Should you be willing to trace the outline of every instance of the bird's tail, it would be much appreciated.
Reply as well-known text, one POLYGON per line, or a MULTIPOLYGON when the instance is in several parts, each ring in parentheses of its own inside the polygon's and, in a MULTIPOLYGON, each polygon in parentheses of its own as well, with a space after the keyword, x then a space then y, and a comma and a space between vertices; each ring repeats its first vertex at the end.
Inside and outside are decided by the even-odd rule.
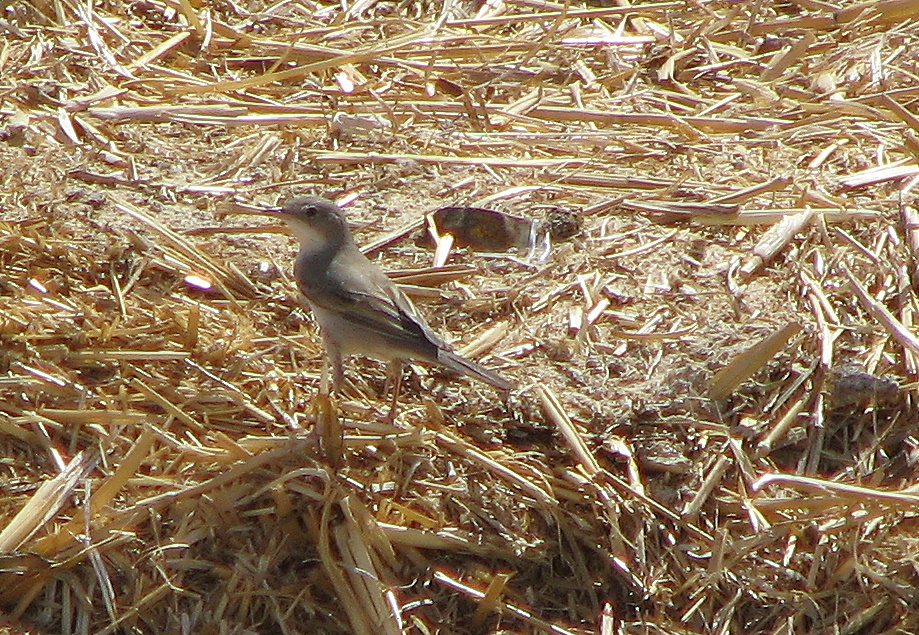
POLYGON ((476 363, 461 356, 451 351, 441 349, 438 353, 438 361, 444 366, 454 371, 468 376, 491 385, 503 391, 507 391, 513 388, 514 384, 508 380, 476 363))

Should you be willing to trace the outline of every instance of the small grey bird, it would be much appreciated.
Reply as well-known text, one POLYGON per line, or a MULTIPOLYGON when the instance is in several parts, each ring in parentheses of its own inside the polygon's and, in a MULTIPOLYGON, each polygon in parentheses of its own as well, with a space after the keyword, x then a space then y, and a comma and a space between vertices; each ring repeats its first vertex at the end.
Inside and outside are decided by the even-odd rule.
POLYGON ((355 354, 386 361, 415 360, 439 365, 489 384, 501 390, 510 390, 514 384, 497 374, 453 352, 448 344, 432 330, 409 299, 380 268, 366 257, 355 244, 341 209, 333 202, 319 197, 299 196, 286 201, 282 207, 269 210, 282 216, 301 243, 293 272, 301 291, 309 303, 319 325, 325 348, 333 369, 333 387, 337 392, 343 380, 343 358, 355 354))

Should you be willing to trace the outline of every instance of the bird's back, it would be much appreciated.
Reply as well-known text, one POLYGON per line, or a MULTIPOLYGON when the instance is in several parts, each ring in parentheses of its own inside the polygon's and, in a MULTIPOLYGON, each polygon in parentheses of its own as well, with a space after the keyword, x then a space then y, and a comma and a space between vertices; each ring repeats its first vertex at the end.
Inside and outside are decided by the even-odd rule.
POLYGON ((432 361, 436 360, 438 349, 448 346, 428 325, 411 302, 379 267, 355 248, 342 249, 329 260, 323 258, 321 254, 302 252, 297 259, 295 271, 302 292, 313 307, 328 315, 335 315, 336 325, 328 325, 323 329, 330 333, 339 332, 350 322, 365 333, 363 342, 346 341, 346 337, 337 337, 340 348, 358 353, 385 345, 393 348, 395 353, 389 357, 408 357, 432 361))

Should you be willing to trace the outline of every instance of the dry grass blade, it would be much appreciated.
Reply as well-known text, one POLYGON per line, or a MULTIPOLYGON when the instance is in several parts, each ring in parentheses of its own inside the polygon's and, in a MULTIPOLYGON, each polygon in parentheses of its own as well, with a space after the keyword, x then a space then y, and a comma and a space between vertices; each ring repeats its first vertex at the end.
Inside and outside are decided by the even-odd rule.
POLYGON ((442 430, 437 433, 437 441, 446 448, 456 453, 475 461, 500 478, 504 479, 511 485, 541 504, 547 506, 553 505, 556 499, 543 485, 534 483, 518 472, 492 458, 449 432, 442 430))
POLYGON ((877 504, 901 506, 905 508, 914 508, 919 501, 919 495, 910 490, 904 491, 887 491, 821 479, 794 475, 770 474, 762 476, 753 486, 754 491, 759 491, 772 484, 778 484, 796 487, 810 491, 827 492, 851 504, 877 504))
POLYGON ((472 540, 468 537, 446 532, 435 533, 418 529, 385 523, 379 523, 379 527, 385 534, 388 540, 397 545, 438 551, 475 554, 484 557, 495 557, 500 555, 494 547, 484 545, 472 540))
POLYGON ((191 31, 184 31, 176 34, 161 43, 140 57, 130 64, 129 69, 133 71, 143 68, 149 64, 154 62, 170 53, 174 49, 182 45, 188 38, 192 37, 191 31))
POLYGON ((386 273, 399 284, 429 286, 438 286, 446 283, 463 279, 476 273, 476 269, 465 265, 446 265, 444 266, 410 270, 390 270, 386 273))
POLYGON ((739 354, 726 366, 717 372, 710 382, 708 392, 710 398, 716 400, 724 399, 738 386, 753 375, 786 346, 788 342, 800 332, 802 327, 799 323, 789 323, 739 354))
POLYGON ((909 354, 913 356, 919 356, 919 339, 914 335, 882 304, 875 299, 861 283, 846 265, 841 266, 859 301, 867 312, 881 325, 887 330, 890 334, 905 350, 909 354))
POLYGON ((719 456, 714 465, 710 468, 698 490, 693 497, 688 503, 682 513, 690 522, 696 521, 699 513, 705 503, 716 487, 720 485, 721 481, 731 464, 730 458, 726 456, 719 456))
POLYGON ((371 163, 396 164, 410 162, 416 162, 420 164, 443 165, 487 165, 492 167, 519 168, 544 168, 575 167, 587 164, 586 160, 572 158, 560 159, 510 159, 501 157, 473 156, 452 156, 411 154, 369 153, 317 152, 313 159, 318 163, 349 164, 362 164, 371 163))
POLYGON ((894 180, 899 180, 919 174, 919 166, 912 163, 906 164, 898 163, 891 165, 883 165, 866 169, 860 172, 845 177, 840 180, 843 186, 853 188, 874 185, 894 180))
POLYGON ((175 417, 186 425, 191 429, 199 433, 204 431, 204 426, 194 418, 186 413, 168 399, 154 390, 139 379, 135 378, 131 382, 133 387, 143 394, 149 399, 164 409, 166 412, 175 417))
MULTIPOLYGON (((491 601, 493 609, 509 616, 520 618, 537 632, 546 633, 553 635, 581 635, 581 633, 542 620, 535 616, 533 611, 511 603, 491 601)), ((476 600, 486 600, 487 592, 474 588, 451 576, 446 572, 440 571, 435 574, 435 580, 476 600)))
POLYGON ((465 344, 458 352, 465 357, 474 358, 479 357, 486 352, 494 348, 509 332, 511 327, 506 323, 501 323, 493 326, 480 333, 477 337, 465 344))
POLYGON ((0 553, 7 554, 16 551, 38 531, 47 525, 51 520, 69 501, 71 495, 79 483, 94 466, 94 462, 90 457, 79 454, 71 460, 60 474, 42 484, 21 510, 7 523, 0 534, 0 553))
POLYGON ((690 219, 694 216, 723 216, 727 217, 736 216, 741 208, 735 204, 710 202, 706 203, 663 202, 659 201, 639 201, 627 200, 622 202, 623 206, 630 209, 661 215, 666 223, 676 219, 685 218, 690 219))
POLYGON ((591 477, 596 476, 601 470, 598 462, 589 449, 582 436, 569 418, 557 396, 546 386, 537 386, 537 392, 542 406, 548 419, 554 423, 586 474, 591 477))
POLYGON ((800 399, 790 408, 781 417, 770 429, 768 433, 757 445, 757 456, 764 456, 769 453, 772 449, 785 435, 801 414, 806 404, 804 400, 800 399))
POLYGON ((158 104, 149 106, 121 107, 105 107, 89 108, 88 113, 104 121, 121 122, 125 121, 148 122, 164 122, 178 119, 182 116, 212 117, 216 120, 246 115, 250 112, 246 107, 241 106, 218 104, 201 104, 177 105, 158 104))
POLYGON ((741 203, 765 193, 785 190, 791 184, 792 180, 788 177, 777 177, 766 182, 752 185, 739 191, 722 195, 708 201, 711 205, 715 203, 721 204, 741 203))
POLYGON ((741 268, 741 273, 747 276, 751 275, 771 262, 774 257, 791 241, 798 232, 809 225, 814 216, 813 212, 809 211, 786 217, 768 230, 753 248, 753 255, 741 268))
POLYGON ((75 537, 83 533, 87 522, 94 523, 101 512, 135 475, 140 465, 148 456, 155 439, 153 432, 146 429, 141 435, 115 471, 97 489, 91 501, 91 507, 79 510, 70 521, 56 527, 54 531, 36 541, 33 547, 35 552, 49 557, 57 555, 60 551, 71 544, 75 537), (85 516, 88 511, 89 517, 85 516))
POLYGON ((789 67, 798 62, 806 52, 817 40, 813 32, 806 31, 802 38, 775 55, 760 75, 760 80, 766 82, 770 82, 779 78, 789 67))
POLYGON ((175 248, 210 275, 212 283, 218 287, 228 300, 235 302, 235 296, 231 293, 226 284, 230 274, 199 249, 188 242, 181 236, 140 211, 118 201, 115 206, 122 211, 151 228, 168 241, 171 246, 175 248))
POLYGON ((355 605, 345 607, 351 617, 351 624, 355 632, 370 635, 381 632, 387 635, 398 635, 403 633, 403 625, 395 607, 394 597, 383 589, 383 582, 377 569, 376 559, 371 553, 369 538, 355 517, 356 512, 355 503, 351 497, 345 497, 340 504, 345 516, 345 522, 334 529, 334 533, 341 561, 330 566, 341 566, 344 570, 351 592, 343 594, 343 597, 354 597, 355 605))

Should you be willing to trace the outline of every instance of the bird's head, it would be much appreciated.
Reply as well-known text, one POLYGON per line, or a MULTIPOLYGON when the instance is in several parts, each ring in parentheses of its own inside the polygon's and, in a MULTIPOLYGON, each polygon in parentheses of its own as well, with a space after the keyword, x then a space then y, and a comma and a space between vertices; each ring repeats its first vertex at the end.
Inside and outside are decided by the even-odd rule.
POLYGON ((319 249, 329 244, 340 245, 351 241, 351 235, 342 211, 334 202, 320 197, 308 196, 298 196, 288 200, 280 207, 272 210, 283 218, 288 224, 295 236, 299 238, 303 247, 309 249, 319 249))

